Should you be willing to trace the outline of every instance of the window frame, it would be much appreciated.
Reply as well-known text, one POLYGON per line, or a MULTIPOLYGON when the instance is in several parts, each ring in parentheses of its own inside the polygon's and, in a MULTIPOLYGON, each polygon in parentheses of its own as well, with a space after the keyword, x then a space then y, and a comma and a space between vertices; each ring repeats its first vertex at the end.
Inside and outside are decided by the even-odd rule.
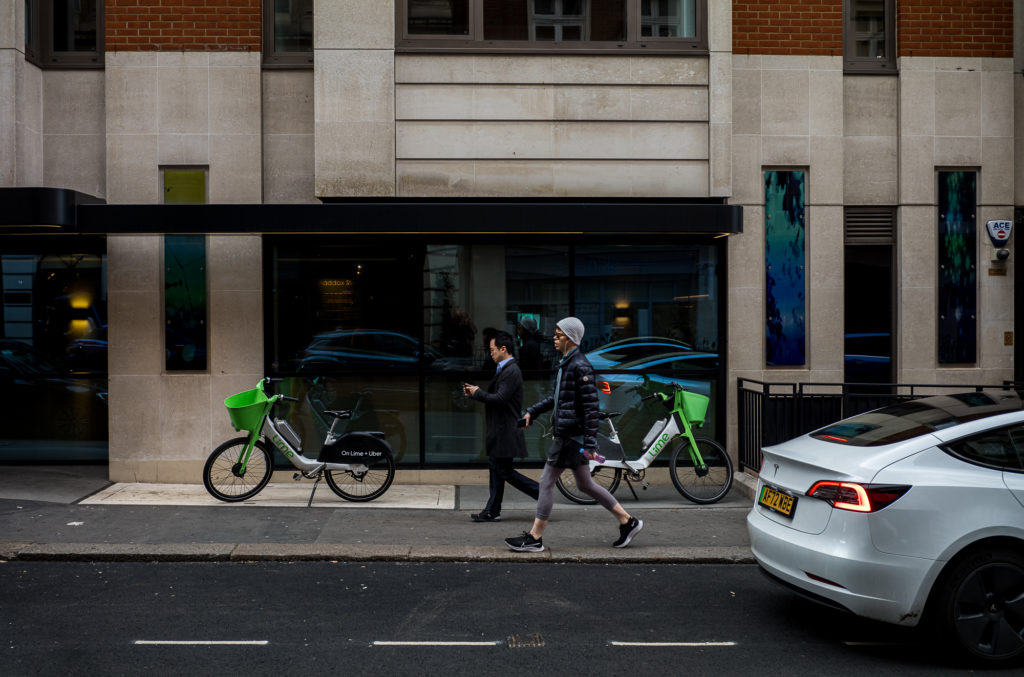
MULTIPOLYGON (((975 454, 969 453, 963 448, 977 440, 998 435, 1005 435, 1006 440, 1012 447, 1014 430, 1020 431, 1024 429, 1024 425, 1019 422, 1002 427, 989 429, 945 443, 941 447, 945 452, 958 459, 969 464, 989 469, 995 471, 1008 472, 1020 474, 1024 473, 1024 465, 1017 466, 1001 463, 975 454)), ((1010 460, 1009 454, 1006 460, 1010 460)), ((1020 457, 1018 452, 1018 462, 1020 457)))
MULTIPOLYGON (((263 43, 262 56, 264 69, 312 69, 314 65, 314 57, 315 47, 308 52, 297 52, 277 51, 275 47, 276 43, 276 34, 274 4, 274 0, 265 0, 262 4, 262 35, 263 43)), ((315 33, 315 11, 314 13, 314 35, 315 33)))
POLYGON ((546 53, 603 54, 609 53, 696 54, 706 55, 708 51, 708 0, 694 0, 695 10, 694 20, 696 36, 683 38, 641 37, 641 0, 624 0, 626 17, 626 38, 620 41, 552 42, 528 40, 484 40, 483 0, 467 0, 469 36, 408 34, 408 0, 396 0, 396 11, 396 52, 413 53, 427 51, 486 53, 546 53))
POLYGON ((895 0, 882 0, 883 9, 886 25, 884 40, 886 55, 883 59, 867 57, 859 57, 855 55, 856 36, 854 6, 858 0, 843 0, 843 39, 844 73, 855 74, 893 74, 898 72, 896 45, 897 18, 895 0))
POLYGON ((103 69, 105 64, 105 3, 101 0, 96 1, 96 49, 88 51, 60 52, 54 51, 52 42, 53 0, 25 0, 25 56, 28 61, 42 68, 55 69, 103 69))

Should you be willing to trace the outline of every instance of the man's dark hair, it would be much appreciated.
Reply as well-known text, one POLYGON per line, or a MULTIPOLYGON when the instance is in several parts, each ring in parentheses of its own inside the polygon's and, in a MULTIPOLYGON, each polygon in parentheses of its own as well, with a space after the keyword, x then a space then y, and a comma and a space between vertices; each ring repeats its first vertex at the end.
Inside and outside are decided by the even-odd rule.
POLYGON ((492 337, 496 348, 505 347, 509 354, 514 357, 515 355, 515 340, 507 331, 499 331, 492 337))

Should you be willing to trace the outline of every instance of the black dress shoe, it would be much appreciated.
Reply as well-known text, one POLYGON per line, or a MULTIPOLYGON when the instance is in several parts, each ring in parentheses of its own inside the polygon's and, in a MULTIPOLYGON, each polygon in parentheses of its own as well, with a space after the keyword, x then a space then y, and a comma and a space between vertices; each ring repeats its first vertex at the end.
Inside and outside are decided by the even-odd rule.
POLYGON ((501 518, 499 514, 493 514, 487 511, 482 511, 479 513, 471 514, 470 516, 473 522, 499 522, 501 518))

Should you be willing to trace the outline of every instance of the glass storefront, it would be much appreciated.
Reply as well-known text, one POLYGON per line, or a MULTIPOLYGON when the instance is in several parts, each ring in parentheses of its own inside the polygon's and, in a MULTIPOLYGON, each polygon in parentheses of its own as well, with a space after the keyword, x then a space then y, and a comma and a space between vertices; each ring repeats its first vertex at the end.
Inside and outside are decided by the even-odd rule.
MULTIPOLYGON (((705 433, 715 436, 715 410, 722 377, 719 338, 724 317, 719 264, 724 248, 712 241, 682 245, 634 246, 569 242, 550 244, 503 244, 417 241, 414 237, 387 244, 354 243, 351 238, 266 236, 265 241, 267 360, 270 375, 285 377, 284 391, 299 398, 289 417, 302 436, 308 455, 318 451, 328 424, 320 412, 325 409, 352 409, 349 429, 385 430, 401 465, 431 468, 485 463, 483 406, 461 395, 462 381, 486 387, 494 371, 486 346, 492 331, 503 330, 517 336, 519 360, 524 374, 526 406, 550 394, 553 387, 552 368, 559 362, 551 341, 555 322, 569 314, 578 316, 587 328, 582 347, 599 373, 602 410, 623 412, 617 423, 624 446, 632 453, 653 421, 664 414, 657 404, 641 402, 641 397, 674 382, 713 398, 705 433)), ((531 461, 541 462, 548 444, 546 415, 526 432, 531 461)))
POLYGON ((0 259, 0 275, 3 291, 3 315, 0 324, 0 389, 4 394, 4 424, 0 429, 0 461, 106 461, 108 453, 107 382, 107 309, 105 244, 101 239, 60 238, 6 239, 0 259))

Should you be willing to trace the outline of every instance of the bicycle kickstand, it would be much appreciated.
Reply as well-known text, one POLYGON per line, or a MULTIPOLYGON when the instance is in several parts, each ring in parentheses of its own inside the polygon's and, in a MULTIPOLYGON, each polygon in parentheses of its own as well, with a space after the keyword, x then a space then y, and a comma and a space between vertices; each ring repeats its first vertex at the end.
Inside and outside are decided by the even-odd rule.
POLYGON ((624 480, 625 479, 626 483, 630 490, 635 500, 639 500, 638 496, 634 488, 633 489, 632 483, 627 476, 623 475, 624 480))
POLYGON ((322 470, 316 474, 316 476, 309 499, 307 503, 307 508, 311 507, 312 502, 314 497, 317 486, 323 476, 323 472, 322 470))

